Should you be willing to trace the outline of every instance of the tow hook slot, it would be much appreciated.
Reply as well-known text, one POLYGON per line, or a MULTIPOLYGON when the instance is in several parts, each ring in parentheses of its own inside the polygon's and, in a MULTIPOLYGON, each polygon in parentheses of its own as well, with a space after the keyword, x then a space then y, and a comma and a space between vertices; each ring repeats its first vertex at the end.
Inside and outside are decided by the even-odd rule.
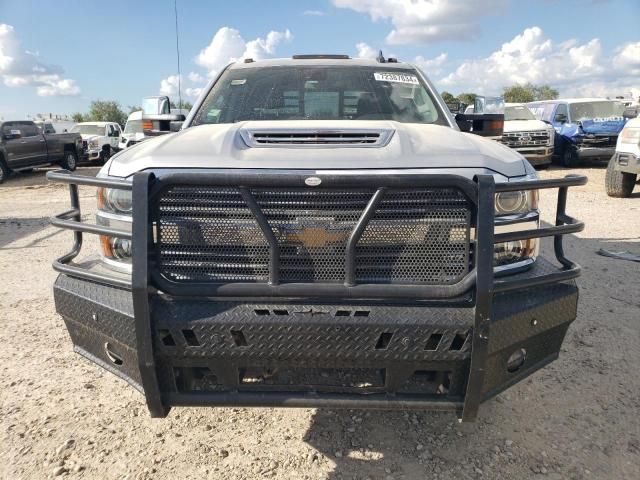
POLYGON ((104 346, 105 353, 109 359, 113 364, 117 366, 121 366, 123 364, 123 360, 121 356, 114 352, 112 347, 110 343, 106 342, 104 346))

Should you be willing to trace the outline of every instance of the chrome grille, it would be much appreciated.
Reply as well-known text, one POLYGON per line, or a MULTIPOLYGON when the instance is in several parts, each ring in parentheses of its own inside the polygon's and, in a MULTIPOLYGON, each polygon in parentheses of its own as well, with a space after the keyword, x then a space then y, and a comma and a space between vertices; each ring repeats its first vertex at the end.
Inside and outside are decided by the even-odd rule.
POLYGON ((502 138, 502 143, 512 148, 518 147, 541 146, 546 146, 550 144, 550 139, 549 132, 545 131, 525 131, 521 132, 504 132, 502 138))
MULTIPOLYGON (((454 284, 470 270, 469 258, 472 205, 461 191, 451 188, 389 189, 384 194, 355 247, 355 282, 361 284, 454 284)), ((161 195, 158 205, 156 252, 160 273, 170 280, 180 282, 267 282, 269 278, 269 243, 239 190, 235 187, 193 186, 173 186, 161 195)), ((282 283, 344 283, 346 274, 347 242, 375 192, 370 189, 304 188, 254 188, 249 191, 274 234, 279 252, 278 280, 282 283)))

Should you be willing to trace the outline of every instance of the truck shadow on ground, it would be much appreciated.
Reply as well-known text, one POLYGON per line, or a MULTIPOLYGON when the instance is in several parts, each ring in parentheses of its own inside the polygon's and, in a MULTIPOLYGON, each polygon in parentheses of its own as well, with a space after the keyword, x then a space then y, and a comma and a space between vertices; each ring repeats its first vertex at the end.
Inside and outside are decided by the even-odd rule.
POLYGON ((38 238, 28 244, 14 247, 9 245, 21 239, 35 234, 45 229, 50 226, 50 222, 49 217, 36 217, 34 218, 7 218, 9 219, 0 218, 0 250, 6 250, 11 249, 20 250, 33 247, 39 244, 49 238, 62 232, 57 229, 46 236, 38 238))
MULTIPOLYGON (((519 478, 587 479, 589 469, 596 478, 625 478, 625 465, 637 464, 638 455, 626 445, 636 445, 637 439, 633 425, 625 425, 619 404, 634 402, 633 386, 627 388, 625 380, 637 368, 632 361, 621 362, 608 355, 611 348, 610 339, 615 338, 621 351, 629 352, 635 343, 629 332, 637 322, 640 305, 633 294, 640 286, 640 263, 599 256, 597 249, 621 250, 640 255, 640 238, 631 235, 606 238, 579 238, 570 234, 564 241, 566 254, 584 268, 578 281, 581 289, 578 317, 569 328, 559 359, 520 383, 482 404, 479 416, 475 423, 459 424, 454 413, 413 411, 316 410, 303 440, 335 465, 324 478, 331 480, 361 479, 384 480, 447 478, 452 479, 519 478), (618 452, 609 456, 592 456, 586 451, 577 454, 571 444, 594 429, 610 432, 596 439, 597 451, 618 452), (612 469, 620 475, 599 476, 612 469), (602 375, 607 375, 609 382, 601 383, 602 375)), ((544 257, 552 258, 552 239, 543 242, 544 257)), ((323 460, 312 453, 307 461, 312 465, 323 460)))

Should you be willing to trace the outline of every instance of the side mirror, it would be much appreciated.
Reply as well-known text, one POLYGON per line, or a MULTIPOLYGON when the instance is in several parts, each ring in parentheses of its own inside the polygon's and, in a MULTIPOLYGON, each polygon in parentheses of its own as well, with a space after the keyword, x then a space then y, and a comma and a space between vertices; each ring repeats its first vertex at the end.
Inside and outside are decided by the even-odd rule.
POLYGON ((457 123, 461 131, 466 132, 471 132, 477 135, 487 137, 501 137, 503 133, 504 123, 504 114, 475 114, 457 114, 455 117, 457 123))
POLYGON ((457 124, 459 128, 462 132, 470 132, 472 128, 472 121, 469 120, 468 116, 464 114, 459 113, 455 115, 455 119, 457 124))
POLYGON ((172 132, 176 132, 180 131, 184 122, 182 121, 171 121, 170 124, 170 131, 172 132))
POLYGON ((11 130, 7 133, 3 133, 3 138, 6 140, 12 140, 21 138, 21 131, 19 130, 11 130))
POLYGON ((567 116, 563 114, 557 114, 554 119, 556 121, 554 122, 562 123, 564 123, 563 124, 567 122, 567 116))

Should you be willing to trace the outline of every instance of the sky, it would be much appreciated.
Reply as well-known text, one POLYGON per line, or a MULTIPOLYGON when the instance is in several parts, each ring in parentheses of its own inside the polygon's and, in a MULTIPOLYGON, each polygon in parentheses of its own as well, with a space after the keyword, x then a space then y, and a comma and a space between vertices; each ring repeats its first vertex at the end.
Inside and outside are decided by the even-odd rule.
MULTIPOLYGON (((504 87, 516 83, 550 84, 564 96, 629 96, 631 88, 640 89, 640 0, 318 0, 177 0, 182 99, 193 102, 209 80, 229 62, 248 57, 259 59, 306 53, 339 53, 359 57, 375 57, 378 51, 421 67, 439 90, 456 94, 470 91, 486 95, 498 95, 504 87)), ((22 118, 40 113, 68 114, 87 111, 92 100, 115 100, 124 108, 139 105, 143 96, 166 94, 177 100, 178 87, 174 0, 58 0, 49 3, 38 0, 0 0, 0 118, 22 118)))

